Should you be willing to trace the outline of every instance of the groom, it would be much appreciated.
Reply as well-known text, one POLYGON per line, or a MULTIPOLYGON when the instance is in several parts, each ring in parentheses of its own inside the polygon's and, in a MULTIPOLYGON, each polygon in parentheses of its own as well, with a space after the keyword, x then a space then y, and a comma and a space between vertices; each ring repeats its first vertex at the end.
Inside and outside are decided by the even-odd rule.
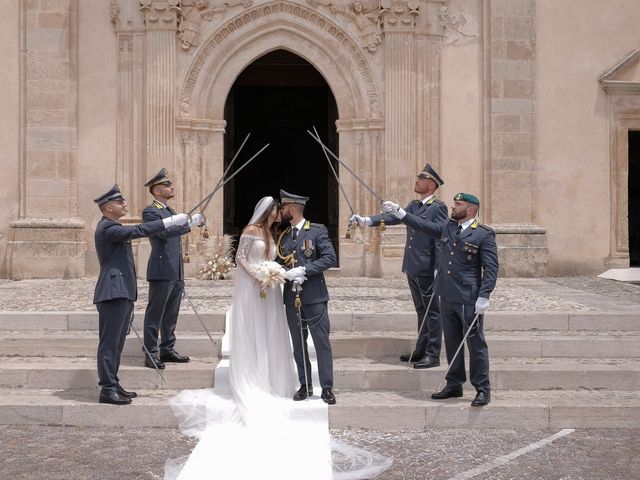
POLYGON ((328 235, 327 229, 323 225, 310 222, 304 218, 304 207, 309 198, 289 193, 281 189, 281 210, 282 222, 291 224, 278 238, 278 250, 288 270, 285 276, 284 297, 287 319, 292 341, 295 360, 301 386, 292 399, 298 401, 303 400, 312 395, 311 370, 307 346, 307 339, 310 331, 316 351, 320 383, 322 388, 321 399, 328 404, 335 404, 336 400, 332 391, 333 385, 333 365, 331 345, 329 341, 330 324, 327 310, 328 294, 323 271, 336 265, 336 255, 328 235), (302 303, 300 309, 304 344, 301 337, 301 328, 295 303, 296 297, 295 284, 301 286, 300 297, 302 303))

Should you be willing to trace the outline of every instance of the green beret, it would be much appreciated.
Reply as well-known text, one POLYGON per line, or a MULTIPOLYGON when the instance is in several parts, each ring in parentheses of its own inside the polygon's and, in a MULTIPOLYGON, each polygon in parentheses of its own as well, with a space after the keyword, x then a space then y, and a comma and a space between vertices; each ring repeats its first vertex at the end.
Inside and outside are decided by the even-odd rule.
POLYGON ((480 201, 475 195, 467 193, 458 193, 458 194, 454 196, 454 201, 463 201, 474 204, 479 206, 480 205, 480 201))

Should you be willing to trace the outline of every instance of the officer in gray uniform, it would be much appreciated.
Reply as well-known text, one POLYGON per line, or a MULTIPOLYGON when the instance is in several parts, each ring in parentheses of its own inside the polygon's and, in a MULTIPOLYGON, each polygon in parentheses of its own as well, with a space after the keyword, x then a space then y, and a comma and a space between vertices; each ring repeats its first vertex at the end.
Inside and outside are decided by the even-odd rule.
MULTIPOLYGON (((144 319, 144 344, 152 358, 145 356, 145 367, 165 369, 164 362, 175 362, 182 363, 190 361, 189 357, 178 354, 174 348, 176 341, 175 331, 184 287, 184 272, 181 241, 181 236, 190 232, 190 227, 202 219, 195 213, 192 223, 173 227, 150 236, 151 250, 147 270, 147 279, 149 283, 149 297, 144 319), (160 334, 161 340, 158 359, 158 339, 160 334)), ((146 223, 170 217, 176 213, 166 203, 176 194, 166 168, 162 169, 144 185, 154 197, 154 201, 142 211, 142 220, 146 223)))
POLYGON ((293 346, 294 356, 301 386, 292 399, 298 401, 313 395, 311 380, 311 368, 307 346, 308 333, 311 333, 316 352, 322 400, 329 404, 335 404, 336 400, 333 391, 333 369, 332 348, 329 340, 330 324, 327 307, 329 297, 323 272, 329 268, 337 265, 336 255, 325 226, 309 222, 304 217, 304 207, 309 198, 290 193, 280 190, 282 222, 291 224, 279 236, 277 244, 279 258, 284 265, 290 269, 285 274, 286 281, 284 287, 284 303, 293 346), (295 289, 296 285, 300 286, 301 313, 303 325, 304 345, 301 338, 297 309, 295 305, 296 295, 295 289))
POLYGON ((476 196, 466 193, 460 193, 455 196, 450 220, 443 223, 428 222, 417 216, 400 209, 398 205, 391 202, 383 202, 383 210, 392 213, 408 225, 432 237, 441 239, 443 243, 439 256, 439 265, 442 270, 442 277, 436 282, 435 293, 440 296, 440 312, 442 317, 447 358, 451 368, 446 378, 447 384, 443 390, 432 394, 432 399, 443 399, 463 396, 462 386, 466 379, 463 349, 451 365, 453 356, 477 314, 478 319, 467 339, 470 358, 470 379, 477 392, 471 406, 484 406, 490 402, 489 362, 488 350, 483 330, 483 315, 489 306, 489 297, 495 287, 499 268, 495 232, 489 227, 478 222, 476 218, 480 203, 476 196))
POLYGON ((153 235, 188 222, 188 215, 180 214, 138 225, 124 226, 118 220, 127 213, 127 203, 116 184, 110 190, 94 200, 99 207, 103 215, 96 227, 95 236, 95 246, 100 268, 99 276, 95 288, 93 301, 99 313, 99 341, 97 353, 97 368, 101 390, 98 402, 120 405, 131 403, 131 399, 138 395, 134 392, 126 391, 119 383, 118 373, 121 355, 132 316, 137 293, 136 275, 131 244, 132 239, 153 235))
MULTIPOLYGON (((430 302, 433 293, 434 273, 436 261, 436 246, 439 242, 435 239, 408 225, 406 225, 406 242, 403 259, 402 272, 406 274, 417 316, 419 334, 413 353, 400 355, 400 360, 406 362, 414 362, 414 368, 421 369, 439 366, 442 337, 442 327, 436 299, 430 302), (425 320, 425 311, 430 304, 429 311, 425 320), (427 323, 422 326, 423 318, 427 323)), ((410 202, 404 210, 427 221, 439 223, 447 219, 447 205, 435 197, 435 192, 444 182, 428 162, 416 178, 414 190, 421 198, 410 202)), ((388 214, 365 217, 354 215, 353 219, 360 225, 377 226, 383 221, 389 225, 403 223, 397 218, 388 214)))

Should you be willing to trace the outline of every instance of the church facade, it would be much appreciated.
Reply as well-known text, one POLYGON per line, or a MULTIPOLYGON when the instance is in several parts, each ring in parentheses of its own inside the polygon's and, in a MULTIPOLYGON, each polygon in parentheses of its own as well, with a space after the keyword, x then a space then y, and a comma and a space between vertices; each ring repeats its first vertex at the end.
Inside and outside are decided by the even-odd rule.
MULTIPOLYGON (((456 192, 472 192, 481 199, 480 220, 496 230, 502 275, 524 276, 591 274, 640 264, 640 44, 637 37, 640 3, 632 0, 150 0, 20 0, 1 16, 2 105, 0 140, 4 178, 0 216, 0 276, 7 278, 69 278, 95 275, 98 269, 92 235, 100 214, 91 200, 118 182, 129 203, 127 222, 139 223, 141 211, 151 200, 143 184, 164 166, 177 186, 175 209, 187 212, 212 191, 227 169, 232 173, 267 143, 269 147, 214 195, 205 212, 210 235, 238 234, 258 198, 285 190, 310 196, 309 219, 326 224, 339 253, 340 275, 382 276, 399 275, 405 232, 401 226, 346 232, 350 213, 377 214, 380 197, 402 203, 412 200, 415 175, 429 162, 445 180, 437 195, 450 205, 456 192), (314 129, 342 163, 328 158, 309 133, 314 129), (237 152, 237 166, 228 168, 237 152)), ((147 240, 136 243, 138 272, 145 272, 147 240)), ((188 237, 191 253, 203 246, 200 231, 188 237)))

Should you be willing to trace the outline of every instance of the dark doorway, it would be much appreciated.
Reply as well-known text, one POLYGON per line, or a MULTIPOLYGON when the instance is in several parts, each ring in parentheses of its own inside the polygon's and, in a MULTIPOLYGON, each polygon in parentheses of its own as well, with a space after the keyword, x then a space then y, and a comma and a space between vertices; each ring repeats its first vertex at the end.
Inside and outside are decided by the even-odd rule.
MULTIPOLYGON (((224 187, 224 233, 239 235, 251 216, 254 206, 261 197, 268 195, 279 198, 279 189, 311 197, 304 212, 307 219, 327 226, 334 247, 338 254, 338 186, 320 146, 308 135, 307 130, 317 129, 323 142, 337 154, 337 135, 336 131, 337 109, 333 95, 326 81, 313 66, 295 54, 282 50, 277 50, 257 59, 240 74, 230 92, 225 105, 226 132, 225 139, 225 169, 249 132, 250 137, 232 168, 233 172, 266 144, 271 144, 264 152, 224 187)), ((339 167, 333 162, 337 172, 339 167)))
POLYGON ((640 131, 629 131, 629 157, 628 180, 628 206, 630 267, 640 267, 640 131))

